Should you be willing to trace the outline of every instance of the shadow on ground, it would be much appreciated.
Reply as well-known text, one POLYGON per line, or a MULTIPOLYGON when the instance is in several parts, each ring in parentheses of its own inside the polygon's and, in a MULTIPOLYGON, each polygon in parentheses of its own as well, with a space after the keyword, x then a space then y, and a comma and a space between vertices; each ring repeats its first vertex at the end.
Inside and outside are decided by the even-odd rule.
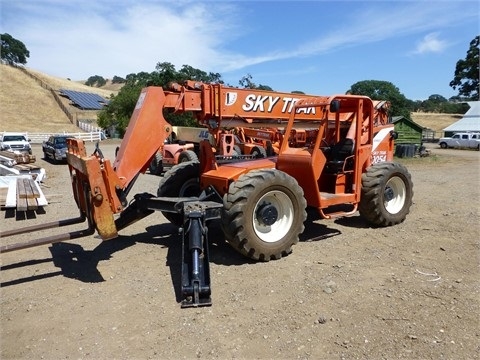
MULTIPOLYGON (((1 271, 31 266, 51 261, 60 270, 48 273, 34 275, 1 283, 0 286, 5 287, 61 275, 87 283, 96 283, 106 281, 98 269, 99 262, 110 260, 116 252, 122 251, 139 243, 156 245, 167 248, 166 264, 169 268, 178 303, 182 300, 181 290, 182 260, 182 237, 179 233, 177 227, 169 223, 148 226, 145 232, 128 236, 120 236, 113 240, 102 242, 92 250, 85 250, 81 244, 69 242, 59 242, 50 245, 51 258, 38 259, 0 266, 1 271)), ((210 262, 221 266, 241 266, 247 264, 255 265, 256 262, 242 255, 233 249, 226 241, 219 222, 212 222, 208 228, 210 262)), ((309 215, 309 220, 307 220, 304 233, 300 237, 300 241, 306 242, 323 240, 341 234, 339 230, 331 228, 325 223, 319 223, 309 215)))

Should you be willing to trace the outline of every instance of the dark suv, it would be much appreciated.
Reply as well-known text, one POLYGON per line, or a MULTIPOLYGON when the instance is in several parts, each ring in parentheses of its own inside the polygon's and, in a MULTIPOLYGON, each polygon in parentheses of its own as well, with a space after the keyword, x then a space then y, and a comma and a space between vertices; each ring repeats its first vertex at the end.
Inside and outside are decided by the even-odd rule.
POLYGON ((42 147, 45 159, 51 158, 55 164, 60 161, 66 162, 66 156, 67 146, 66 139, 72 137, 64 135, 53 135, 48 138, 48 140, 43 142, 42 147))

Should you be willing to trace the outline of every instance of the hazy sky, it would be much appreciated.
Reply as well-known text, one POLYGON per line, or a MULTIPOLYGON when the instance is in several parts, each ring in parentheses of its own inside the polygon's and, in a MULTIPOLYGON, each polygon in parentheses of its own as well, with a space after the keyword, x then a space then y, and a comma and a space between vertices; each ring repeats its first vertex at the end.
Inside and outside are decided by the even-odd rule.
POLYGON ((278 91, 303 91, 309 94, 326 95, 345 92, 354 83, 364 80, 380 80, 392 82, 410 100, 422 100, 433 94, 439 94, 447 98, 458 94, 448 85, 454 75, 456 61, 465 58, 470 42, 479 34, 480 2, 459 0, 375 1, 233 1, 73 0, 0 0, 1 10, 0 33, 8 33, 25 44, 30 53, 27 67, 55 76, 82 81, 95 74, 108 78, 141 72, 153 72, 158 62, 171 62, 178 70, 185 64, 204 71, 220 73, 226 83, 235 86, 244 75, 251 74, 254 83, 267 85, 278 91))

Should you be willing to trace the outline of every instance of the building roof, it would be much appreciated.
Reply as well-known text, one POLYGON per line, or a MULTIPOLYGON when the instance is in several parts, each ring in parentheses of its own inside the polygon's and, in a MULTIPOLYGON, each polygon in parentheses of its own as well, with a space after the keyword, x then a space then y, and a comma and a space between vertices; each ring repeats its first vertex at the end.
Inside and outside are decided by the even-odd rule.
POLYGON ((404 122, 410 123, 411 125, 419 131, 421 131, 425 128, 412 120, 408 119, 403 116, 392 116, 391 121, 394 124, 402 120, 404 122))
POLYGON ((480 101, 466 102, 470 107, 469 109, 460 120, 443 129, 444 131, 457 132, 480 131, 480 101))

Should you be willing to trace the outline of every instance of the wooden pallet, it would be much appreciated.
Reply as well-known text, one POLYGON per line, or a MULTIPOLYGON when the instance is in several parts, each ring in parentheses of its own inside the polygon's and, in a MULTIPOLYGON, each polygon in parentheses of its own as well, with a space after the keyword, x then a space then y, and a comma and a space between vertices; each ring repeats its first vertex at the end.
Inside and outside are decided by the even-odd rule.
POLYGON ((7 186, 0 187, 0 206, 3 208, 13 208, 19 211, 23 211, 36 210, 40 207, 46 206, 48 203, 38 183, 33 180, 30 176, 8 176, 3 178, 3 184, 7 186))
POLYGON ((34 181, 31 179, 17 179, 16 186, 16 207, 18 211, 37 210, 38 206, 37 200, 40 196, 39 190, 37 188, 34 181))
POLYGON ((21 172, 28 172, 33 170, 37 170, 41 168, 40 167, 36 165, 32 164, 17 164, 13 166, 13 168, 18 170, 21 172))
POLYGON ((36 156, 31 154, 25 153, 19 153, 7 151, 0 151, 0 162, 8 162, 9 160, 16 163, 17 164, 26 164, 35 163, 36 159, 36 156))

